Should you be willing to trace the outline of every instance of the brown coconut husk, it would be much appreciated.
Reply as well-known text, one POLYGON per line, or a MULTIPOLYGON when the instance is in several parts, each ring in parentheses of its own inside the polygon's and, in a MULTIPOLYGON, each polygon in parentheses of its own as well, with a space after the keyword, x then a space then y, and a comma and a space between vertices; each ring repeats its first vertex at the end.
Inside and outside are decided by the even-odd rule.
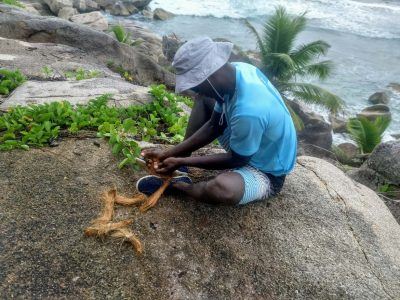
POLYGON ((139 209, 141 212, 145 212, 154 206, 155 206, 158 201, 163 193, 170 183, 172 179, 171 177, 166 179, 161 187, 149 197, 143 205, 139 207, 139 209))
POLYGON ((138 254, 142 254, 143 250, 143 249, 142 245, 140 241, 129 228, 125 227, 121 228, 119 228, 116 230, 112 232, 111 236, 117 238, 121 238, 124 240, 123 241, 131 243, 134 249, 138 254))
POLYGON ((137 205, 142 203, 146 201, 147 199, 146 195, 142 194, 137 194, 132 197, 133 198, 128 198, 117 194, 115 199, 115 203, 118 204, 126 206, 137 205))
POLYGON ((111 232, 116 230, 127 226, 131 224, 134 221, 131 219, 121 221, 117 222, 101 223, 96 222, 91 225, 84 230, 84 234, 87 236, 104 236, 111 232))

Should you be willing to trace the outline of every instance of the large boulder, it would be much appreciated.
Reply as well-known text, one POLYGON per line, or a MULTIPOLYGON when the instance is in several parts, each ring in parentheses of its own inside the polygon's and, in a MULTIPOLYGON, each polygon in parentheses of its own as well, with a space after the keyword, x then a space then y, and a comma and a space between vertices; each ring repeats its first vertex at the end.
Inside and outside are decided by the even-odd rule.
POLYGON ((157 82, 164 83, 169 87, 174 87, 174 75, 161 67, 155 60, 148 56, 125 44, 120 43, 108 34, 83 26, 57 18, 53 18, 31 15, 5 5, 0 5, 0 36, 24 40, 32 42, 53 43, 64 44, 78 48, 86 53, 95 56, 97 60, 105 64, 111 61, 116 65, 120 65, 124 69, 132 73, 137 83, 145 85, 149 85, 157 82))
POLYGON ((331 116, 330 114, 329 119, 331 123, 332 129, 334 133, 346 133, 347 131, 347 120, 344 118, 338 116, 332 115, 331 116))
POLYGON ((10 95, 0 106, 0 110, 5 111, 11 107, 17 105, 41 104, 46 103, 65 100, 73 104, 86 104, 90 100, 105 94, 112 94, 112 99, 109 104, 120 106, 124 106, 136 104, 143 104, 151 102, 151 97, 149 94, 149 88, 131 84, 123 79, 113 78, 95 78, 91 79, 77 81, 75 80, 69 81, 28 81, 13 91, 10 95))
POLYGON ((400 227, 377 195, 366 187, 354 183, 339 170, 323 160, 307 157, 299 158, 295 171, 288 177, 281 195, 272 200, 241 207, 215 207, 181 199, 183 197, 164 197, 155 208, 145 214, 137 214, 136 209, 118 207, 115 216, 120 219, 135 215, 132 229, 144 243, 144 255, 136 256, 131 247, 109 239, 99 240, 84 237, 82 231, 100 211, 100 192, 115 185, 121 193, 129 195, 134 191, 134 181, 143 174, 117 168, 117 161, 111 154, 108 144, 99 139, 65 140, 57 148, 26 151, 0 152, 0 190, 2 249, 0 253, 0 270, 4 278, 1 291, 2 298, 87 298, 87 294, 94 298, 175 299, 331 299, 335 298, 356 299, 395 299, 400 293, 400 227))
POLYGON ((384 92, 377 92, 373 94, 368 98, 368 101, 372 104, 388 104, 389 102, 389 96, 384 92))
POLYGON ((360 182, 372 188, 376 188, 379 184, 391 183, 396 185, 400 185, 400 140, 392 141, 379 144, 364 163, 361 168, 351 173, 351 177, 360 182))
POLYGON ((66 80, 65 74, 78 69, 91 70, 98 70, 100 77, 107 77, 120 78, 120 75, 113 72, 103 63, 97 59, 97 57, 76 48, 61 44, 39 43, 31 43, 19 40, 0 38, 0 65, 8 69, 19 69, 26 76, 30 79, 43 81, 66 80), (44 72, 45 67, 48 72, 44 72))
POLYGON ((52 12, 57 16, 58 15, 60 10, 65 7, 73 7, 73 1, 71 0, 43 0, 49 7, 52 12))
POLYGON ((391 118, 391 114, 390 109, 387 105, 383 104, 377 104, 368 107, 364 109, 359 113, 358 112, 357 117, 363 116, 372 121, 373 121, 378 117, 384 117, 391 118))
POLYGON ((161 8, 156 8, 153 12, 153 17, 155 20, 159 20, 164 21, 170 19, 174 17, 174 14, 165 10, 161 8))
POLYGON ((73 0, 73 7, 77 9, 80 13, 91 12, 96 11, 100 9, 100 7, 95 1, 91 0, 73 0))
POLYGON ((97 30, 104 31, 108 29, 108 22, 106 17, 101 13, 97 11, 96 12, 92 12, 88 13, 75 15, 70 18, 72 22, 84 25, 86 25, 92 28, 97 30))
POLYGON ((58 13, 58 17, 63 19, 68 20, 73 16, 78 14, 78 12, 76 8, 70 7, 64 7, 60 9, 58 13))

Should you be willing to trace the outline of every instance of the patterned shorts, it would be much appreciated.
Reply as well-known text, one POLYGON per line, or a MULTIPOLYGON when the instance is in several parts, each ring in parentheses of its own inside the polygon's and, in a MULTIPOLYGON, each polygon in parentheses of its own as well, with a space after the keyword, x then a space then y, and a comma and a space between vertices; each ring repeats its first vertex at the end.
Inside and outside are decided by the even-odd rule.
MULTIPOLYGON (((239 204, 240 205, 246 204, 251 202, 260 200, 264 200, 273 196, 280 192, 284 182, 286 176, 281 176, 277 177, 263 172, 250 165, 246 165, 246 166, 232 170, 232 171, 237 173, 241 175, 244 181, 244 194, 239 204)), ((230 136, 230 132, 228 128, 224 132, 218 139, 221 146, 228 152, 230 148, 229 144, 230 136)))

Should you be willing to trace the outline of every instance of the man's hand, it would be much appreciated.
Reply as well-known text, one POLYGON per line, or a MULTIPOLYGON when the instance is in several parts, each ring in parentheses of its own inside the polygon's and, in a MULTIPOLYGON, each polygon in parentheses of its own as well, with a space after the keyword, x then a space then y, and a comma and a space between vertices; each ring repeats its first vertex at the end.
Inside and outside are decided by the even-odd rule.
POLYGON ((158 164, 163 161, 166 157, 165 151, 164 151, 157 149, 146 149, 141 152, 141 154, 144 158, 147 164, 148 168, 150 168, 151 169, 153 165, 156 169, 158 165, 158 164))
POLYGON ((165 159, 157 165, 155 166, 156 170, 157 173, 164 174, 169 174, 176 170, 177 169, 182 165, 182 158, 170 157, 165 159))

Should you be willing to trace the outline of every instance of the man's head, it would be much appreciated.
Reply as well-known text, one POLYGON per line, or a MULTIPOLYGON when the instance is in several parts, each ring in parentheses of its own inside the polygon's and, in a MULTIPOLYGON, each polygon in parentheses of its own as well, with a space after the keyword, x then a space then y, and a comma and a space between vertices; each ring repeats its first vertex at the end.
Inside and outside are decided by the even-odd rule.
POLYGON ((229 80, 232 76, 232 67, 227 63, 229 59, 232 50, 233 44, 226 42, 213 42, 209 37, 199 37, 191 40, 185 43, 177 52, 174 58, 173 65, 176 70, 176 92, 181 92, 190 89, 200 94, 218 99, 228 90, 229 80))

